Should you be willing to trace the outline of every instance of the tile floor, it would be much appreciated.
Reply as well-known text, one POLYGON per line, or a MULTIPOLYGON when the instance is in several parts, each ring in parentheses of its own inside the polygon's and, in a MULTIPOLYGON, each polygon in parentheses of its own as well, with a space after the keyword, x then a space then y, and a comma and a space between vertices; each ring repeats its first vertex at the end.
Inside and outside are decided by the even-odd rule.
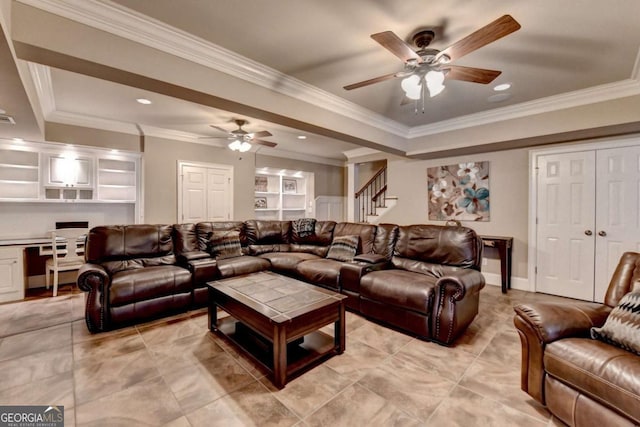
POLYGON ((283 390, 274 389, 261 368, 242 355, 231 344, 208 332, 206 310, 199 310, 115 331, 93 335, 88 333, 84 321, 84 294, 67 292, 55 298, 36 298, 17 303, 0 305, 0 404, 64 404, 66 425, 119 426, 321 426, 517 426, 521 427, 555 425, 548 412, 520 390, 520 342, 512 322, 514 304, 534 300, 564 300, 556 297, 513 290, 501 295, 499 287, 487 286, 481 293, 480 312, 463 337, 451 348, 419 340, 368 321, 352 313, 347 313, 347 350, 289 383, 283 390))

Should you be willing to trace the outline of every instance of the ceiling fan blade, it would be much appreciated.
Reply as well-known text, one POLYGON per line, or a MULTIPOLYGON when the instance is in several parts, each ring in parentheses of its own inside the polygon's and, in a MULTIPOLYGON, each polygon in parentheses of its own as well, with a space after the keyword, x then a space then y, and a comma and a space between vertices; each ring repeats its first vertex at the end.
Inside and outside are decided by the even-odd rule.
POLYGON ((252 134, 252 137, 255 138, 257 137, 258 138, 274 136, 269 132, 267 131, 259 131, 261 132, 256 132, 252 134))
POLYGON ((442 69, 448 71, 445 76, 446 79, 451 80, 457 80, 477 83, 486 84, 490 83, 501 74, 501 71, 469 67, 450 65, 448 65, 442 69))
POLYGON ((198 137, 198 139, 228 139, 226 140, 232 139, 231 137, 227 136, 223 137, 217 136, 206 136, 202 137, 198 137))
POLYGON ((436 61, 446 55, 452 61, 470 53, 511 33, 516 31, 521 28, 520 24, 513 18, 509 15, 504 15, 482 28, 455 43, 439 53, 436 57, 436 61))
POLYGON ((274 147, 278 144, 273 142, 257 139, 253 139, 252 138, 251 143, 255 143, 261 145, 273 148, 274 147))
POLYGON ((210 127, 211 127, 225 133, 225 134, 229 134, 230 132, 227 130, 218 126, 214 125, 210 125, 210 127))
POLYGON ((367 80, 352 84, 343 87, 346 90, 350 90, 355 89, 373 84, 388 80, 394 78, 398 76, 398 73, 392 73, 367 80))
POLYGON ((371 38, 402 60, 406 62, 412 59, 419 63, 423 62, 422 58, 412 49, 410 45, 405 42, 391 31, 386 31, 380 33, 372 34, 371 38))

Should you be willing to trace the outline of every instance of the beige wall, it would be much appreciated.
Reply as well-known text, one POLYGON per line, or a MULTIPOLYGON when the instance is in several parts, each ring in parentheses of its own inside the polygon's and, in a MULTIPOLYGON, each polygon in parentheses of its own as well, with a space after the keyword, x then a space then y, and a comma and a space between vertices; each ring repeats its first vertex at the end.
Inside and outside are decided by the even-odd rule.
POLYGON ((106 148, 136 152, 140 152, 140 139, 138 135, 128 134, 78 126, 68 125, 50 122, 46 122, 45 127, 45 140, 51 142, 56 142, 106 148))
POLYGON ((356 163, 355 168, 355 187, 356 191, 360 189, 379 171, 388 164, 386 159, 382 160, 372 161, 368 162, 356 163))
POLYGON ((172 223, 179 222, 177 216, 177 162, 181 161, 231 165, 234 169, 234 219, 243 220, 253 217, 255 161, 254 153, 245 153, 239 154, 226 149, 205 145, 165 139, 154 137, 145 137, 144 166, 144 199, 145 223, 172 223))
MULTIPOLYGON (((489 222, 466 222, 462 224, 473 228, 479 234, 513 236, 514 240, 512 269, 513 276, 527 278, 528 188, 528 150, 521 149, 468 156, 419 161, 394 158, 388 160, 388 195, 398 196, 398 204, 383 218, 383 222, 388 222, 406 225, 416 223, 426 223, 443 224, 443 222, 428 221, 427 202, 427 180, 426 171, 428 167, 475 161, 490 161, 490 190, 491 216, 489 222)), ((499 264, 496 251, 488 248, 484 254, 489 264, 483 267, 483 272, 500 273, 499 264)))

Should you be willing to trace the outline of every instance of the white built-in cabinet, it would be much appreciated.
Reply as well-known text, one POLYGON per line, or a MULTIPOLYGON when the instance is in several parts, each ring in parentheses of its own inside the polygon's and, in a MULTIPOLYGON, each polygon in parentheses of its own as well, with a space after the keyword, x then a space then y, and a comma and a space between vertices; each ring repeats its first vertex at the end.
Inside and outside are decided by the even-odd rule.
POLYGON ((136 153, 126 153, 96 148, 73 146, 66 144, 18 142, 0 140, 0 201, 4 202, 121 203, 139 204, 140 198, 140 155, 136 153))
POLYGON ((256 168, 254 192, 254 210, 256 219, 269 220, 290 220, 314 216, 314 174, 309 172, 285 170, 276 170, 268 168, 256 168))
POLYGON ((623 140, 613 140, 603 143, 534 152, 532 157, 533 175, 531 204, 534 217, 530 225, 530 240, 533 244, 533 249, 530 253, 530 272, 535 278, 535 291, 592 301, 603 302, 609 282, 621 256, 626 251, 640 251, 640 137, 623 140))
POLYGON ((9 146, 0 147, 0 199, 21 201, 32 199, 38 199, 40 188, 40 170, 39 153, 13 149, 9 146))
POLYGON ((20 300, 24 298, 23 247, 8 246, 6 247, 0 247, 0 302, 20 300))

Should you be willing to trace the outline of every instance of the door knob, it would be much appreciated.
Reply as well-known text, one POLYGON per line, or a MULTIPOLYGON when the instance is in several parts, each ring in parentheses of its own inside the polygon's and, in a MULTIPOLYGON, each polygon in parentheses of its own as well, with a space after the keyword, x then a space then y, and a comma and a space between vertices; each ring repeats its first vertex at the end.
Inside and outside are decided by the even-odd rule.
POLYGON ((593 234, 591 230, 585 230, 584 234, 588 236, 591 236, 593 234))
POLYGON ((603 237, 607 235, 607 233, 603 230, 599 232, 598 231, 598 235, 603 237))

